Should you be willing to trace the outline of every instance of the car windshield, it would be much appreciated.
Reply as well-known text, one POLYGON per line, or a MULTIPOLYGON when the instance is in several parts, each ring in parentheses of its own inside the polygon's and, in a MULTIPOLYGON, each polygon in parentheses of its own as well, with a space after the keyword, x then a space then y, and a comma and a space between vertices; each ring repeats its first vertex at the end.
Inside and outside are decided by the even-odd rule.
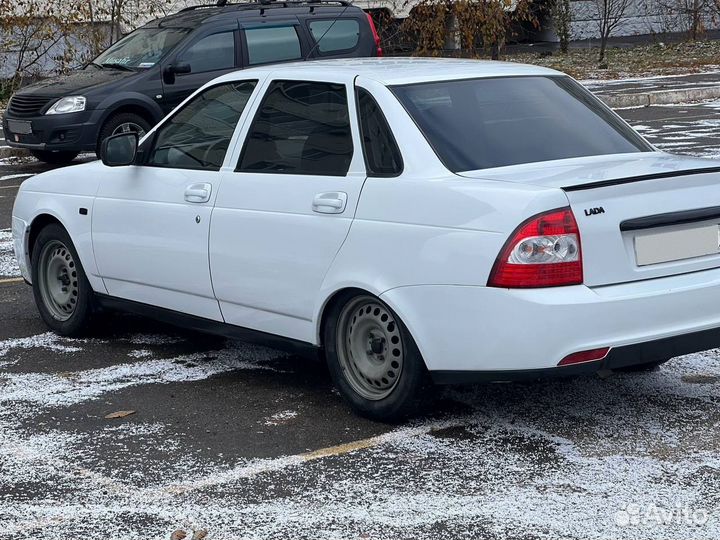
POLYGON ((172 28, 141 28, 130 34, 110 47, 93 61, 91 65, 107 68, 130 69, 145 69, 153 66, 168 52, 190 31, 186 29, 172 28))
POLYGON ((392 90, 412 117, 446 167, 454 173, 519 164, 588 156, 651 151, 652 147, 572 78, 561 76, 524 76, 448 81, 394 86, 392 90))

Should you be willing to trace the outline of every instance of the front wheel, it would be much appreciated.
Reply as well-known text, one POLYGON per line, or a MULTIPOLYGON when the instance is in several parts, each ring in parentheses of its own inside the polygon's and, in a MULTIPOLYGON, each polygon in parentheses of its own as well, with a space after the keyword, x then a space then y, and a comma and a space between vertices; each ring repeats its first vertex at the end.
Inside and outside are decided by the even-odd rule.
POLYGON ((79 152, 69 151, 60 151, 56 152, 48 151, 31 150, 31 154, 38 160, 49 164, 58 165, 63 165, 68 164, 74 160, 79 154, 79 152))
POLYGON ((63 227, 58 224, 50 224, 41 230, 34 245, 32 253, 32 271, 33 293, 38 310, 45 323, 56 333, 65 336, 79 336, 87 330, 92 312, 93 293, 70 237, 63 227))
POLYGON ((406 327, 388 306, 376 297, 364 294, 359 294, 336 303, 331 308, 324 330, 324 340, 328 365, 333 381, 345 399, 355 411, 362 415, 373 419, 389 421, 401 419, 419 411, 423 402, 429 401, 428 375, 424 362, 414 341, 406 327))

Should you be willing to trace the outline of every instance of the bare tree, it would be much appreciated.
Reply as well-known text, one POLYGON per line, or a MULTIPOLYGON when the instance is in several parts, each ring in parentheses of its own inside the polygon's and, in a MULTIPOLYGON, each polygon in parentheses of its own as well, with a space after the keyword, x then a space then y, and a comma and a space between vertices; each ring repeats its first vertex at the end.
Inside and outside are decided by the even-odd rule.
POLYGON ((565 54, 568 52, 569 42, 571 38, 571 33, 572 13, 570 4, 570 0, 553 0, 550 6, 551 14, 557 35, 559 39, 561 53, 565 54))
POLYGON ((597 12, 597 21, 600 37, 600 42, 599 63, 603 64, 605 59, 607 44, 609 38, 621 22, 633 0, 592 0, 597 12))

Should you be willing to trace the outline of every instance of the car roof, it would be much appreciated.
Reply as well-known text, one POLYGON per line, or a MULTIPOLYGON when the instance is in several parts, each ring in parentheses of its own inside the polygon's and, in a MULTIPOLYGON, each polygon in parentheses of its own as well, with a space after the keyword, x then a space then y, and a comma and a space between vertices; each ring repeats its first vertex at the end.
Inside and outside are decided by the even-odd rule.
POLYGON ((567 76, 558 71, 538 66, 509 62, 482 60, 439 58, 412 58, 387 57, 383 58, 355 58, 322 60, 271 65, 246 69, 226 75, 215 81, 229 81, 271 75, 272 77, 307 78, 311 80, 340 80, 349 81, 359 76, 374 80, 387 86, 447 80, 498 77, 537 76, 567 76))
POLYGON ((293 0, 288 0, 263 4, 259 2, 247 2, 227 5, 221 7, 214 5, 202 5, 190 7, 173 14, 151 21, 143 27, 148 28, 167 27, 194 28, 199 25, 219 21, 227 21, 229 17, 241 18, 246 17, 256 17, 261 15, 269 17, 289 17, 316 12, 322 9, 322 13, 337 16, 357 16, 357 12, 363 13, 361 9, 350 5, 343 0, 317 0, 313 1, 293 0))

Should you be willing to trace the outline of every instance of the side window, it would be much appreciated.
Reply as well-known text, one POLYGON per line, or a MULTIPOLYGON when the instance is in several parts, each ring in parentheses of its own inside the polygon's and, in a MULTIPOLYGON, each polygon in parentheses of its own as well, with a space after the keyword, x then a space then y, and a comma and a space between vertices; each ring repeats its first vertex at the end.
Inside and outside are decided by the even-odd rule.
POLYGON ((248 61, 250 65, 301 59, 302 58, 300 42, 295 26, 279 26, 277 27, 251 28, 245 30, 248 54, 248 61))
POLYGON ((368 176, 396 176, 402 173, 403 167, 402 157, 394 137, 385 117, 374 99, 368 91, 358 87, 357 97, 361 134, 364 155, 368 176))
POLYGON ((353 154, 353 146, 349 118, 346 88, 341 84, 293 81, 275 81, 269 87, 248 134, 238 168, 239 171, 294 174, 346 176, 353 154))
POLYGON ((337 19, 335 20, 321 20, 311 21, 308 26, 313 38, 317 44, 317 49, 321 54, 325 54, 354 49, 359 43, 360 25, 356 19, 337 19))
POLYGON ((201 39, 181 54, 178 58, 178 63, 188 63, 191 67, 192 73, 198 73, 228 69, 233 69, 236 65, 235 38, 233 31, 228 31, 207 36, 201 39))
POLYGON ((212 170, 216 171, 220 169, 237 123, 258 81, 244 81, 222 84, 208 89, 194 98, 157 130, 154 147, 146 165, 162 167, 189 169, 212 170))

